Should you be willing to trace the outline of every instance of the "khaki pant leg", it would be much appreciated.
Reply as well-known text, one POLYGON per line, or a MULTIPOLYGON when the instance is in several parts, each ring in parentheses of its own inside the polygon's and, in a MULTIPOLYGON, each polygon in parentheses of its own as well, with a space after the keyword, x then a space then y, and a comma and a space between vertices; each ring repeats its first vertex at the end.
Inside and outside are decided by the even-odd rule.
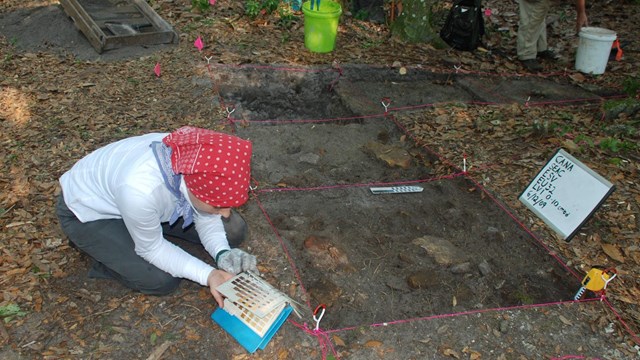
POLYGON ((546 18, 550 8, 550 0, 519 0, 519 23, 517 37, 517 55, 520 60, 535 59, 538 52, 541 52, 548 49, 546 27, 546 18))

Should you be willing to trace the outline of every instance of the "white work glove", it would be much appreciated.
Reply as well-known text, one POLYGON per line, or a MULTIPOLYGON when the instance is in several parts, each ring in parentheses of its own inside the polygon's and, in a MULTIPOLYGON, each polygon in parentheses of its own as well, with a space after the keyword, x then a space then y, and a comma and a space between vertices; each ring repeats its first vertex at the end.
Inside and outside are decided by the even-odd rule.
POLYGON ((221 251, 216 257, 216 262, 218 268, 234 275, 244 271, 251 271, 256 274, 260 274, 257 268, 257 261, 256 257, 238 248, 233 248, 235 249, 221 251))

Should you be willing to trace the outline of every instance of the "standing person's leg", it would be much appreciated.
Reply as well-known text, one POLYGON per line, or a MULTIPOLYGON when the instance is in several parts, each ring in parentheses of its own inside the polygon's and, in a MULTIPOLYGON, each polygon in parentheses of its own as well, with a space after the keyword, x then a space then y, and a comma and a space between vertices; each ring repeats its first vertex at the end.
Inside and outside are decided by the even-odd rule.
POLYGON ((517 54, 519 60, 526 60, 535 59, 538 52, 541 52, 547 49, 546 24, 546 19, 550 6, 549 0, 519 0, 519 23, 517 37, 517 54))
POLYGON ((537 10, 538 12, 538 18, 541 19, 537 29, 538 31, 537 39, 536 48, 538 54, 548 49, 547 36, 547 26, 546 19, 550 10, 551 5, 549 0, 540 0, 540 4, 537 10))
POLYGON ((176 290, 181 280, 174 277, 151 264, 135 253, 133 241, 122 219, 115 219, 101 220, 84 223, 80 222, 74 214, 68 208, 60 194, 56 210, 62 229, 76 247, 87 254, 97 262, 92 271, 101 270, 111 277, 119 281, 128 287, 146 294, 157 295, 164 295, 176 290))

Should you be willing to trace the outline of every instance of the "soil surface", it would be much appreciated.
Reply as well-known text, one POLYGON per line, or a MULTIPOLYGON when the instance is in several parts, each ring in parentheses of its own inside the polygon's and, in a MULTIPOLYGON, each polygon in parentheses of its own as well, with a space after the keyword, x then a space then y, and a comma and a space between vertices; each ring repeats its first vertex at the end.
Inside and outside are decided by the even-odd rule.
MULTIPOLYGON (((123 48, 98 55, 55 2, 7 2, 0 6, 2 152, 7 173, 2 176, 1 310, 17 305, 21 311, 2 317, 0 357, 10 359, 42 358, 251 359, 627 359, 640 356, 638 298, 640 294, 638 232, 638 109, 630 105, 613 114, 603 107, 606 101, 627 98, 623 82, 638 78, 637 40, 629 41, 629 30, 607 15, 615 9, 600 5, 590 8, 592 24, 613 28, 627 41, 625 62, 611 62, 605 76, 593 77, 572 71, 571 22, 561 18, 572 10, 560 4, 550 28, 563 58, 556 63, 545 63, 547 71, 539 76, 527 73, 513 60, 515 4, 486 2, 494 11, 485 49, 471 53, 437 50, 423 44, 405 44, 390 36, 385 27, 344 15, 335 53, 314 54, 304 50, 301 22, 282 30, 274 15, 248 20, 239 3, 220 0, 209 15, 192 11, 187 1, 155 1, 153 7, 180 31, 180 45, 123 48), (86 278, 89 260, 68 246, 53 213, 58 177, 85 153, 114 140, 153 131, 169 131, 186 124, 230 132, 254 142, 252 198, 239 210, 250 224, 250 240, 242 247, 257 256, 263 278, 303 305, 303 318, 292 315, 265 349, 250 355, 209 318, 216 305, 207 290, 186 280, 174 295, 159 297, 141 295, 108 280, 86 278), (560 238, 516 199, 553 153, 562 146, 617 186, 616 191, 570 243, 560 238), (617 268, 618 276, 604 297, 589 291, 581 301, 572 301, 587 270, 596 265, 617 268), (373 194, 371 187, 420 186, 421 193, 373 194), (593 145, 608 136, 637 145, 618 150, 593 145), (321 303, 328 307, 317 331, 312 311, 321 303), (192 47, 197 35, 206 43, 203 53, 192 47), (160 77, 152 72, 156 64, 163 66, 160 77)), ((200 247, 173 240, 204 261, 212 261, 200 247)), ((637 5, 627 4, 629 17, 640 12, 637 5)))

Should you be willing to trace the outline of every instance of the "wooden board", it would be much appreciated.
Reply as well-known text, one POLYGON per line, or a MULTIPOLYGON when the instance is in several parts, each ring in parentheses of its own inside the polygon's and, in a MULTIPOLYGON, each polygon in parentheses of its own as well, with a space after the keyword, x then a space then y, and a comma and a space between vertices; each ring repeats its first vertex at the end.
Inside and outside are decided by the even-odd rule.
POLYGON ((150 45, 174 43, 178 43, 179 37, 170 25, 163 19, 143 0, 60 0, 62 7, 78 28, 87 38, 98 53, 108 50, 137 45, 150 45))

